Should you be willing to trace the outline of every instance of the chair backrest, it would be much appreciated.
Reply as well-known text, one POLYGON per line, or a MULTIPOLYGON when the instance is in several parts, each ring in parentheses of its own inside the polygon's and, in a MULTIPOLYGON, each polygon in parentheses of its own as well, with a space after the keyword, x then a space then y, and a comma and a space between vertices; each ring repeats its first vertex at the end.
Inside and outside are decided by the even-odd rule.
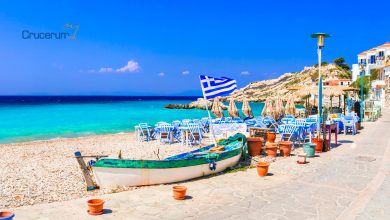
POLYGON ((166 125, 170 125, 170 124, 166 122, 160 121, 161 122, 157 122, 156 125, 157 126, 166 125))
POLYGON ((182 126, 186 126, 192 121, 189 119, 183 119, 181 123, 182 126))
POLYGON ((201 120, 197 119, 193 119, 192 122, 192 123, 199 124, 201 123, 201 120))
POLYGON ((142 127, 148 127, 148 124, 146 123, 139 123, 139 125, 137 126, 142 127))
POLYGON ((189 129, 191 133, 201 133, 201 127, 197 124, 193 123, 189 123, 191 124, 188 124, 189 129))
POLYGON ((252 126, 259 128, 267 128, 267 125, 265 124, 261 121, 256 121, 256 123, 252 126))
POLYGON ((141 132, 140 131, 140 135, 144 136, 145 135, 150 136, 151 132, 150 134, 150 130, 149 127, 147 123, 141 123, 138 125, 141 132))
POLYGON ((181 123, 181 121, 176 120, 172 122, 171 125, 177 127, 179 127, 181 123))
POLYGON ((301 126, 305 126, 306 122, 306 120, 304 119, 296 119, 295 122, 296 125, 301 126))
POLYGON ((167 124, 163 124, 158 127, 160 131, 160 133, 166 133, 171 132, 174 128, 174 126, 167 124))
POLYGON ((284 134, 292 134, 297 130, 297 126, 293 124, 288 124, 284 126, 284 128, 281 133, 284 134))
POLYGON ((286 118, 282 118, 281 121, 284 125, 285 124, 295 123, 295 118, 290 118, 292 117, 288 118, 284 117, 286 118))
POLYGON ((346 117, 345 115, 343 119, 346 120, 352 120, 355 118, 351 115, 347 115, 346 117))

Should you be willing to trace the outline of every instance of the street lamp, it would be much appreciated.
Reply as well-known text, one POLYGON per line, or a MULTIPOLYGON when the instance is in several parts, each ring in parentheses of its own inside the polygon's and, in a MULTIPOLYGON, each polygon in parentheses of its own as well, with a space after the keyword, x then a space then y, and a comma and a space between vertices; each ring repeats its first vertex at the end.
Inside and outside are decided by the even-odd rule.
POLYGON ((364 103, 364 84, 365 76, 365 72, 363 69, 360 74, 361 78, 360 87, 361 85, 360 94, 361 92, 360 103, 360 120, 361 126, 363 121, 364 115, 363 107, 364 103))
POLYGON ((317 38, 317 44, 318 64, 318 110, 318 115, 317 130, 317 134, 318 142, 320 139, 320 123, 322 119, 322 85, 321 66, 321 51, 324 46, 324 39, 330 37, 330 35, 325 33, 316 33, 311 35, 312 38, 317 38))

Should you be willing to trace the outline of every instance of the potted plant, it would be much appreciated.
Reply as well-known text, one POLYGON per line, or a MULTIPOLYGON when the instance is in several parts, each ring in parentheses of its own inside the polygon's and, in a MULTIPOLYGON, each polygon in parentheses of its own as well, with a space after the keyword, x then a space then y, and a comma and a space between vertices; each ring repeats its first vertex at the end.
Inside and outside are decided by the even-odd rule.
POLYGON ((287 157, 290 156, 292 145, 293 143, 290 141, 281 141, 279 144, 279 148, 280 152, 283 157, 287 157))
POLYGON ((312 138, 312 143, 315 144, 316 144, 316 146, 315 150, 317 153, 321 153, 323 150, 323 139, 319 138, 312 138))
POLYGON ((267 142, 265 148, 266 146, 266 150, 267 156, 272 157, 276 157, 277 153, 278 144, 277 143, 267 142))
POLYGON ((9 211, 0 211, 0 220, 12 220, 15 216, 15 214, 13 212, 9 211))
POLYGON ((276 138, 276 132, 269 130, 267 133, 267 142, 274 143, 276 138))
POLYGON ((183 186, 174 186, 172 187, 173 191, 173 195, 174 199, 179 200, 183 200, 185 199, 187 187, 183 186))
POLYGON ((268 173, 269 163, 267 162, 259 162, 257 165, 257 171, 258 175, 262 177, 267 175, 268 173))
POLYGON ((103 207, 104 201, 101 199, 91 199, 87 201, 88 207, 88 213, 91 215, 99 215, 103 214, 103 207))
POLYGON ((306 143, 304 144, 303 145, 303 149, 307 157, 314 157, 315 153, 315 150, 317 145, 313 143, 306 143))
POLYGON ((249 155, 253 157, 255 156, 259 156, 261 152, 261 149, 263 145, 264 139, 260 137, 248 137, 247 140, 248 145, 248 149, 249 155))

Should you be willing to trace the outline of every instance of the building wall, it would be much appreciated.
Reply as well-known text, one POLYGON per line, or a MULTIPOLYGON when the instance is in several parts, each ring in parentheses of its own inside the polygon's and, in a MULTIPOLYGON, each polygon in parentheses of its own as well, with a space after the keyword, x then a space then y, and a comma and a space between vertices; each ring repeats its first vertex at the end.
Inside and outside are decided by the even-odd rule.
POLYGON ((352 81, 355 81, 358 77, 360 75, 360 71, 359 66, 358 64, 353 64, 352 67, 352 81))

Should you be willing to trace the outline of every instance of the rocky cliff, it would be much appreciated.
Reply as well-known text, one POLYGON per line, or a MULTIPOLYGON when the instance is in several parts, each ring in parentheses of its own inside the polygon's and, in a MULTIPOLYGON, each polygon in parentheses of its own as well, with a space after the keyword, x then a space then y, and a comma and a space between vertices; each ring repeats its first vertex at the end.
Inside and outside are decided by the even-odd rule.
MULTIPOLYGON (((289 93, 288 88, 295 87, 306 87, 315 86, 318 80, 318 67, 305 67, 301 72, 285 73, 276 79, 256 81, 234 92, 229 96, 225 97, 221 97, 221 101, 229 101, 232 97, 235 101, 242 102, 245 97, 250 101, 265 101, 266 98, 270 96, 280 95, 284 100, 289 93)), ((324 81, 339 79, 350 79, 350 74, 349 72, 334 64, 328 64, 321 67, 322 76, 324 81)), ((171 104, 166 106, 166 108, 174 108, 193 109, 191 108, 205 109, 204 99, 200 98, 198 100, 189 104, 183 105, 177 104, 179 105, 171 104)), ((211 108, 212 102, 208 101, 209 108, 211 108)))
MULTIPOLYGON (((304 87, 315 86, 318 80, 318 67, 305 67, 302 71, 293 73, 286 73, 282 75, 276 79, 267 80, 263 80, 251 83, 243 88, 237 90, 229 96, 224 98, 224 100, 228 100, 233 97, 236 101, 242 101, 246 97, 250 101, 264 101, 267 97, 277 95, 286 96, 289 92, 288 88, 295 87, 295 86, 304 87)), ((323 77, 323 81, 338 79, 350 79, 350 74, 349 72, 334 64, 329 64, 321 67, 321 72, 323 77)))

